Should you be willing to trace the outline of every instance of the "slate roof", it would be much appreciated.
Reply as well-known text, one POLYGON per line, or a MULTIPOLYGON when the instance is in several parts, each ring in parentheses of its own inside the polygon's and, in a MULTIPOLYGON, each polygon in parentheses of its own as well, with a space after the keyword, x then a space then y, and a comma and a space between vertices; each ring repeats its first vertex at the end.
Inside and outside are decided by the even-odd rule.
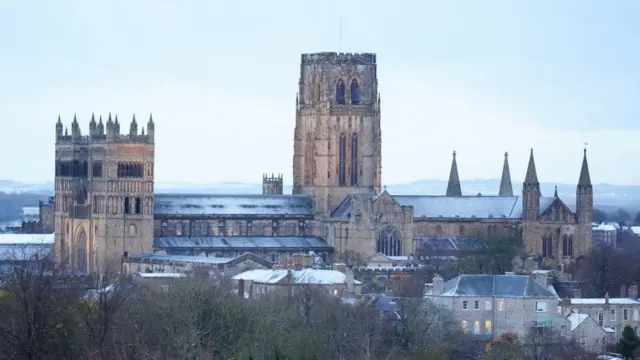
MULTIPOLYGON (((528 276, 512 275, 461 275, 444 283, 444 293, 440 296, 448 296, 452 297, 456 296, 489 297, 518 298, 544 298, 557 299, 557 296, 528 276)), ((431 290, 428 294, 433 295, 431 290)))
MULTIPOLYGON (((522 219, 522 202, 521 197, 479 196, 443 196, 421 195, 392 195, 393 199, 401 206, 412 206, 414 218, 436 219, 441 218, 482 219, 496 218, 511 219, 522 219)), ((352 196, 348 197, 331 213, 331 217, 340 218, 347 218, 351 216, 352 202, 352 196)), ((554 202, 556 197, 540 197, 540 215, 554 202)), ((567 205, 571 211, 575 212, 575 206, 567 205)))
POLYGON ((249 259, 267 267, 271 267, 271 263, 251 253, 246 253, 234 258, 235 257, 214 257, 196 256, 184 255, 162 254, 155 254, 145 253, 137 255, 131 256, 130 255, 129 260, 135 262, 167 263, 189 263, 196 264, 219 265, 230 265, 249 259))
POLYGON ((205 251, 218 251, 237 250, 241 251, 268 250, 283 250, 322 251, 333 251, 333 249, 323 238, 310 236, 304 237, 264 236, 249 236, 245 237, 154 237, 154 248, 159 249, 201 249, 205 251))
POLYGON ((478 238, 466 236, 431 236, 427 237, 415 237, 413 240, 415 246, 421 246, 424 250, 436 253, 460 252, 478 250, 486 250, 488 247, 486 242, 478 238))
POLYGON ((254 194, 232 195, 192 194, 155 194, 155 217, 166 217, 219 218, 245 218, 249 216, 266 218, 281 217, 289 217, 312 218, 315 211, 312 197, 305 195, 258 195, 254 194))

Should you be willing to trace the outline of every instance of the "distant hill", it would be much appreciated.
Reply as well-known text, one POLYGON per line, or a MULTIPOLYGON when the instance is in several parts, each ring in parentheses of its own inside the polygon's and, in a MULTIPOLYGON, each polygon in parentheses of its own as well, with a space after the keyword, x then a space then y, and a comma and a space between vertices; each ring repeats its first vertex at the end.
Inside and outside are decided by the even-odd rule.
MULTIPOLYGON (((594 188, 594 200, 596 207, 605 211, 610 211, 622 208, 633 213, 640 209, 640 185, 622 185, 596 184, 594 188)), ((177 183, 158 182, 155 189, 159 193, 195 193, 228 194, 238 193, 243 194, 259 194, 262 190, 261 184, 253 183, 225 182, 221 183, 199 184, 183 182, 177 183)), ((391 194, 418 195, 444 195, 448 182, 441 180, 421 180, 410 183, 389 184, 385 187, 391 194)), ((9 194, 14 193, 31 193, 41 195, 48 195, 53 193, 53 182, 39 183, 23 183, 7 180, 0 180, 0 191, 9 194)), ((480 193, 484 195, 496 195, 499 188, 499 179, 476 179, 462 181, 462 190, 464 195, 476 195, 480 193)), ((558 185, 558 192, 560 197, 567 202, 575 202, 575 184, 563 184, 541 183, 541 191, 544 196, 553 196, 554 186, 558 185)), ((519 195, 521 191, 521 183, 514 183, 514 195, 519 195)), ((285 184, 284 193, 291 193, 291 186, 285 184)), ((20 206, 31 206, 21 201, 20 206)))

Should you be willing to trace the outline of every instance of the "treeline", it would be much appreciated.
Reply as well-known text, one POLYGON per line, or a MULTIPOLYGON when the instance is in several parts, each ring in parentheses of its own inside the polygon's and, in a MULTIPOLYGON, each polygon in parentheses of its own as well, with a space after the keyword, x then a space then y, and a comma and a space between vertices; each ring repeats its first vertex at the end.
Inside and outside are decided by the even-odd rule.
POLYGON ((22 207, 37 207, 40 201, 48 201, 49 195, 30 193, 8 193, 0 192, 0 221, 11 221, 20 220, 23 213, 22 207))
MULTIPOLYGON (((212 284, 209 279, 192 279, 174 283, 165 293, 158 284, 146 286, 114 287, 87 297, 83 291, 77 290, 51 276, 15 271, 0 293, 0 359, 172 359, 301 360, 347 359, 351 360, 404 359, 456 360, 461 359, 511 359, 515 357, 493 357, 497 346, 492 350, 462 332, 460 325, 449 312, 439 309, 422 300, 398 303, 397 311, 384 316, 370 303, 355 305, 344 304, 338 299, 326 296, 310 287, 303 287, 291 296, 278 298, 265 296, 259 300, 247 300, 236 295, 229 286, 212 284)), ((582 354, 572 342, 559 342, 556 335, 550 343, 540 341, 540 337, 523 340, 507 350, 517 352, 519 359, 538 359, 541 352, 548 355, 544 359, 573 359, 582 354)), ((505 356, 503 348, 496 356, 505 356)))
POLYGON ((598 223, 607 222, 615 222, 621 226, 638 225, 640 226, 640 212, 632 213, 624 209, 620 208, 614 211, 607 212, 596 208, 593 215, 593 221, 598 223))

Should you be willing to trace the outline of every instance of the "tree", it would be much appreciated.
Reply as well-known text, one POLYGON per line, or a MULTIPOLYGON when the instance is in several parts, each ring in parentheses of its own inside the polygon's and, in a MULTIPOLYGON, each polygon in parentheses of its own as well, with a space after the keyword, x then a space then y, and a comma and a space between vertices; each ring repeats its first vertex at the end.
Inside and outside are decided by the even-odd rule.
POLYGON ((594 207, 593 214, 593 221, 597 223, 602 223, 607 221, 609 217, 607 213, 599 209, 595 208, 594 207))
POLYGON ((495 237, 484 240, 478 240, 487 243, 484 249, 470 251, 465 254, 461 254, 460 258, 457 263, 457 273, 474 274, 493 274, 500 275, 513 270, 513 261, 515 257, 519 257, 523 255, 521 238, 513 236, 506 236, 502 237, 495 237))
POLYGON ((616 346, 616 351, 620 354, 626 359, 633 359, 636 350, 640 345, 640 340, 632 327, 627 325, 623 328, 622 335, 616 346))
POLYGON ((611 219, 617 222, 620 226, 624 226, 629 225, 632 219, 631 214, 627 211, 621 208, 620 208, 616 210, 614 214, 612 214, 611 219))

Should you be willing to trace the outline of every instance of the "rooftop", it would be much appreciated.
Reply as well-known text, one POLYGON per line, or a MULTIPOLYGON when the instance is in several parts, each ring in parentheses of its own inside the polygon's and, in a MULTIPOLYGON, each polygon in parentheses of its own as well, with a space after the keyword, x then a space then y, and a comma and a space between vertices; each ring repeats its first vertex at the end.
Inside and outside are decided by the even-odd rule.
POLYGON ((0 234, 0 245, 15 245, 38 244, 54 244, 55 240, 55 234, 18 234, 6 233, 4 234, 0 234))
MULTIPOLYGON (((557 299, 557 296, 528 276, 514 275, 461 275, 444 283, 444 291, 442 295, 434 295, 436 296, 465 297, 463 296, 486 297, 523 298, 542 298, 557 299)), ((433 296, 433 289, 427 292, 427 295, 433 296)))
POLYGON ((589 315, 580 313, 573 312, 566 318, 570 321, 571 325, 571 331, 573 331, 583 322, 588 318, 589 318, 589 315))
POLYGON ((209 217, 244 218, 248 216, 277 217, 297 217, 308 218, 314 216, 314 205, 312 197, 304 195, 257 195, 253 194, 241 195, 184 194, 155 194, 155 217, 209 217))
POLYGON ((333 249, 323 238, 310 236, 306 237, 266 236, 224 237, 154 237, 154 248, 163 249, 205 249, 213 251, 238 250, 244 250, 249 251, 256 248, 265 249, 302 250, 332 251, 333 249))
MULTIPOLYGON (((604 305, 606 302, 606 298, 571 298, 571 305, 604 305)), ((608 300, 609 304, 616 305, 636 305, 640 304, 640 301, 635 299, 629 298, 609 298, 608 300)))
MULTIPOLYGON (((334 270, 307 269, 299 270, 267 270, 257 269, 255 270, 250 270, 234 276, 233 280, 245 280, 258 283, 275 284, 279 282, 286 277, 289 272, 291 272, 291 284, 345 284, 346 279, 346 275, 340 271, 334 270)), ((354 280, 354 284, 360 284, 361 282, 354 280)))

